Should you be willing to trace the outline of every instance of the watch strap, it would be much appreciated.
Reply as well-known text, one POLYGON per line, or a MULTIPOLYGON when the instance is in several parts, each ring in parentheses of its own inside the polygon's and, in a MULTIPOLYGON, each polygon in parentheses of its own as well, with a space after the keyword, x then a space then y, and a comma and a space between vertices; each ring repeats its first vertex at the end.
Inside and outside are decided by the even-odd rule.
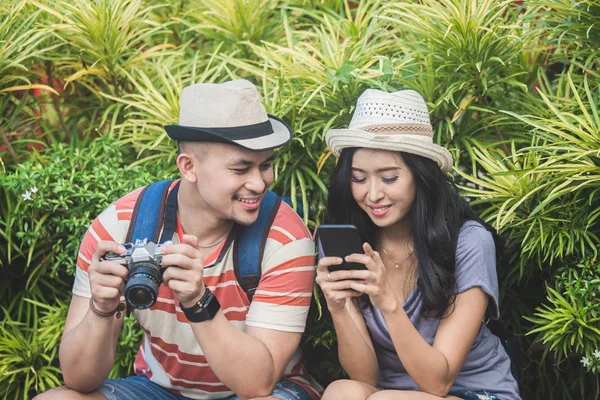
POLYGON ((184 313, 189 322, 201 322, 213 319, 216 314, 220 309, 220 304, 212 292, 206 286, 205 292, 199 301, 189 308, 183 307, 180 302, 180 307, 184 313))

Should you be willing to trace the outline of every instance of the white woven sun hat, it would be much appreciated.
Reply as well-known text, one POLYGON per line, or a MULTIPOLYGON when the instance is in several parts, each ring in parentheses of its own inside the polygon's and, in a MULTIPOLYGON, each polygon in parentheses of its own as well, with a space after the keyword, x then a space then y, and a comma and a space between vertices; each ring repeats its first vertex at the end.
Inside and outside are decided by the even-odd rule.
POLYGON ((453 159, 450 153, 443 147, 433 142, 433 131, 426 103, 420 94, 413 90, 403 90, 391 93, 373 89, 367 89, 358 99, 349 127, 345 129, 331 129, 326 133, 325 138, 327 145, 335 156, 339 157, 343 149, 353 147, 405 152, 429 158, 435 161, 443 171, 448 172, 452 169, 453 159))

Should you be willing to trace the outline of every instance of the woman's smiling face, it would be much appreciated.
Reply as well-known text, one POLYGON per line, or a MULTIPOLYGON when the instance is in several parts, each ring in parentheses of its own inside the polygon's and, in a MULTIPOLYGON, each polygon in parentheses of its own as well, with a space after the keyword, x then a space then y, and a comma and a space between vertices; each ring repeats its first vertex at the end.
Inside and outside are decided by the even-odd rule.
POLYGON ((354 154, 352 162, 351 187, 353 198, 379 228, 389 227, 398 224, 403 225, 409 221, 411 208, 415 198, 415 186, 412 172, 404 162, 399 154, 391 151, 370 149, 358 149, 354 154))

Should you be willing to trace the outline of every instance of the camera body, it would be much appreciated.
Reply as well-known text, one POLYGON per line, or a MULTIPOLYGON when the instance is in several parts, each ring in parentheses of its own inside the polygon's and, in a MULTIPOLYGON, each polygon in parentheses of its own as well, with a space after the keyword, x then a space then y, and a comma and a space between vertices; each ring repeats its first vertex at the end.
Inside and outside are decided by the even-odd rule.
POLYGON ((119 254, 111 252, 106 253, 99 259, 102 261, 112 261, 128 267, 129 273, 129 278, 126 284, 125 291, 125 297, 128 303, 135 309, 146 309, 155 304, 157 298, 159 285, 162 283, 162 275, 164 268, 161 264, 163 254, 161 253, 160 249, 162 245, 171 244, 171 240, 162 244, 157 244, 147 239, 138 239, 135 244, 129 243, 122 244, 126 249, 124 253, 119 254))

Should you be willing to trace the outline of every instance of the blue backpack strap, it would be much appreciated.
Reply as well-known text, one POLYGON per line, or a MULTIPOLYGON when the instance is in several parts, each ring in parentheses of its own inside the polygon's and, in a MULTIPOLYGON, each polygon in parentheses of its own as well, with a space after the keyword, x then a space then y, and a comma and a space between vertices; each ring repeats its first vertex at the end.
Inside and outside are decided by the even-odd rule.
POLYGON ((136 202, 133 212, 125 242, 134 242, 138 239, 142 239, 146 238, 157 244, 162 227, 165 213, 166 202, 168 190, 173 180, 163 180, 165 181, 156 182, 145 187, 136 202), (141 211, 142 217, 139 216, 141 211))
POLYGON ((240 231, 234 245, 234 267, 237 280, 246 293, 250 301, 251 301, 260 279, 261 273, 261 265, 266 242, 268 237, 271 226, 279 209, 282 200, 272 191, 268 191, 261 201, 258 218, 252 225, 243 227, 240 231))

